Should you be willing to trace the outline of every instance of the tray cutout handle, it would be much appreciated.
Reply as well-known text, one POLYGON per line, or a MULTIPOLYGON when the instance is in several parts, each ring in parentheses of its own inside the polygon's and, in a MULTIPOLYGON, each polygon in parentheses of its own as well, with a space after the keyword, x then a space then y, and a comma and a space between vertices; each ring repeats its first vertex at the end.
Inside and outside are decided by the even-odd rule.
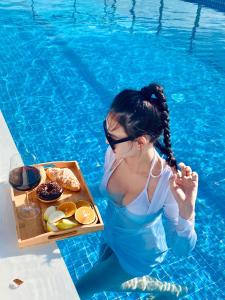
POLYGON ((64 233, 65 234, 55 235, 57 234, 49 235, 48 238, 50 240, 55 239, 57 239, 55 238, 60 239, 68 237, 71 237, 75 235, 79 232, 77 230, 73 230, 75 231, 64 233), (72 236, 71 235, 72 232, 72 236))

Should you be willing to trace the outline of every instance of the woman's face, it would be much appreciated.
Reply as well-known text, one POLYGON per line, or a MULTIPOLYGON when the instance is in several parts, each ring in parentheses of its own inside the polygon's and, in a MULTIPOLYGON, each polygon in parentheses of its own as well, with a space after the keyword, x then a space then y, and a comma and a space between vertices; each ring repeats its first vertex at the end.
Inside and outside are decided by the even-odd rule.
MULTIPOLYGON (((117 159, 124 158, 129 156, 133 156, 137 155, 138 151, 138 145, 137 141, 133 140, 135 141, 128 141, 117 144, 114 145, 115 148, 113 150, 117 159)), ((117 140, 122 139, 127 137, 127 135, 124 129, 118 122, 116 118, 116 117, 111 114, 109 114, 106 119, 106 124, 107 130, 110 136, 115 140, 117 140)), ((105 143, 108 143, 107 139, 105 143)))

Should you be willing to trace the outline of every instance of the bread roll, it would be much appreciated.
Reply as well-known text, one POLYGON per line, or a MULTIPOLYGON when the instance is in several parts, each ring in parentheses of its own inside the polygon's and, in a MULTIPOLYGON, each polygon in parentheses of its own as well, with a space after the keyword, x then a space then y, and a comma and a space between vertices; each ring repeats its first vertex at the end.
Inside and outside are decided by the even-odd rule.
POLYGON ((81 187, 79 182, 77 178, 73 172, 68 168, 48 168, 46 171, 47 176, 51 179, 51 180, 56 181, 64 188, 73 191, 79 191, 81 187))

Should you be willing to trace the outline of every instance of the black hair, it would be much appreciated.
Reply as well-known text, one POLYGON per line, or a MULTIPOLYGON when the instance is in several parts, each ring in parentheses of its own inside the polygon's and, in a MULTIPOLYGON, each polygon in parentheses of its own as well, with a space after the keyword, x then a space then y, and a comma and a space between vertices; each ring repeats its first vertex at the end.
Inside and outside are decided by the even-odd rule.
POLYGON ((135 138, 144 135, 148 135, 150 138, 150 142, 152 142, 156 148, 160 150, 161 153, 166 155, 166 160, 169 166, 174 167, 178 171, 177 163, 172 151, 171 144, 169 122, 169 111, 163 89, 158 83, 152 83, 139 90, 126 89, 117 94, 111 105, 109 112, 115 115, 119 124, 123 127, 127 135, 135 138), (158 140, 163 133, 163 139, 164 145, 158 140))

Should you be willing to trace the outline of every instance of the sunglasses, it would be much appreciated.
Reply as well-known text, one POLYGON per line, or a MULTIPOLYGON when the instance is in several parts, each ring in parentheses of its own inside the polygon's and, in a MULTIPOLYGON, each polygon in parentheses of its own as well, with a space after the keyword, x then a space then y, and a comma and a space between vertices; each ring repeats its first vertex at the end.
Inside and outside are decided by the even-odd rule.
POLYGON ((112 138, 107 129, 107 124, 105 119, 103 122, 103 126, 106 138, 109 144, 113 150, 115 149, 115 145, 118 144, 125 142, 134 140, 136 138, 132 137, 128 137, 116 140, 112 138))

